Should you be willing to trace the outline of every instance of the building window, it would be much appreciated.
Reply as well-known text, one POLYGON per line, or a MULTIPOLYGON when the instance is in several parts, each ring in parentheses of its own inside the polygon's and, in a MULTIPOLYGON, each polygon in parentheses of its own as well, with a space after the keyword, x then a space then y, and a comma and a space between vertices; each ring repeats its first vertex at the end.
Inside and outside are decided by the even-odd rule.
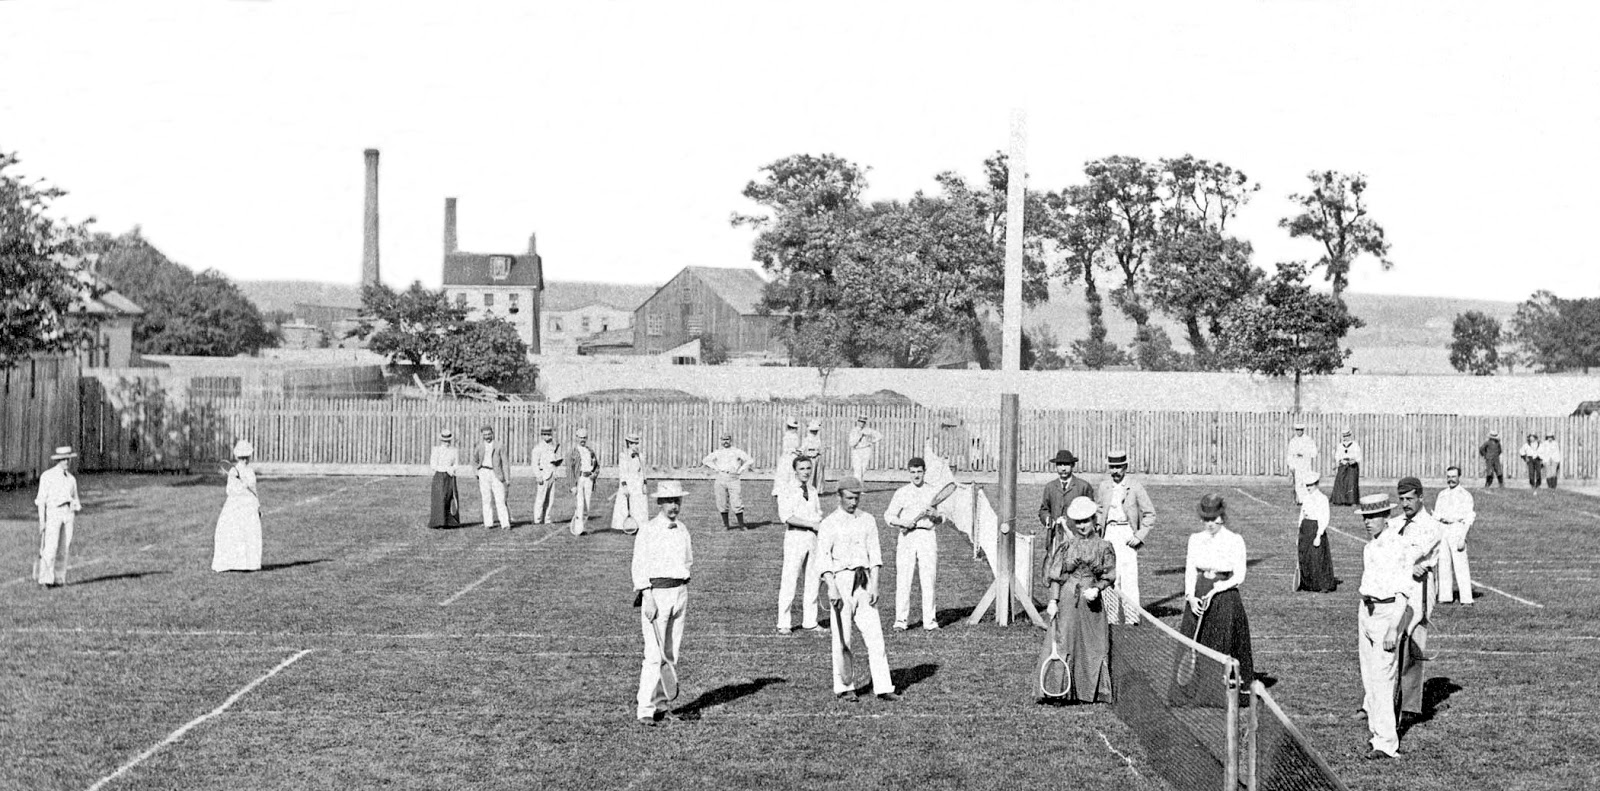
POLYGON ((494 293, 485 293, 483 296, 483 304, 485 308, 492 308, 494 305, 494 293))
POLYGON ((585 333, 590 333, 591 320, 589 316, 581 316, 581 331, 585 333))
POLYGON ((600 324, 600 330, 604 332, 609 330, 609 320, 602 316, 600 324))
POLYGON ((692 288, 692 283, 690 278, 686 277, 680 281, 681 300, 686 303, 691 302, 693 293, 692 288))
POLYGON ((559 333, 563 332, 562 319, 558 316, 550 316, 549 328, 552 333, 559 333))
POLYGON ((652 312, 647 314, 647 335, 652 336, 661 336, 663 333, 663 321, 660 315, 652 312))
POLYGON ((458 292, 456 295, 456 303, 458 308, 466 309, 468 296, 465 292, 458 292))
POLYGON ((519 313, 520 309, 519 298, 521 294, 515 293, 511 293, 509 296, 509 312, 513 314, 519 313))

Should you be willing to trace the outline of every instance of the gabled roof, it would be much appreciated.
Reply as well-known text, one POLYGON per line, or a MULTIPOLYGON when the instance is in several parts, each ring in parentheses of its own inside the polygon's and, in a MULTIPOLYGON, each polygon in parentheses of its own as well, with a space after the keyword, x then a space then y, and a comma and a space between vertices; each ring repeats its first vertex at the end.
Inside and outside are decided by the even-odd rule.
POLYGON ((509 254, 488 254, 455 252, 445 256, 443 268, 443 286, 518 286, 542 289, 544 285, 542 274, 542 259, 536 254, 529 253, 509 254), (491 258, 511 258, 511 264, 507 277, 502 280, 493 279, 491 272, 491 258))
POLYGON ((755 269, 746 267, 734 268, 689 266, 686 271, 693 274, 721 299, 743 315, 756 315, 762 299, 766 282, 755 269))
POLYGON ((631 313, 659 288, 651 285, 607 283, 584 281, 565 281, 547 280, 543 291, 541 307, 544 312, 563 312, 599 304, 631 313))
POLYGON ((111 288, 102 280, 97 280, 98 285, 106 289, 97 299, 90 300, 87 304, 75 306, 72 311, 104 316, 137 316, 142 315, 146 312, 136 304, 111 288))

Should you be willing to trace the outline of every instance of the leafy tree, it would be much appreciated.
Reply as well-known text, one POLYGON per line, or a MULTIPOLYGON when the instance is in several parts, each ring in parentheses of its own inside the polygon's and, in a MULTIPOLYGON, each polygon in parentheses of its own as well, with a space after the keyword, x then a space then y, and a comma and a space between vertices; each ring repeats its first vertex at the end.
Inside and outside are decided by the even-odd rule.
POLYGON ((463 375, 479 383, 507 392, 526 392, 532 389, 536 369, 527 359, 528 349, 513 326, 496 315, 477 320, 458 322, 440 337, 431 355, 444 375, 463 375))
POLYGON ((729 361, 730 355, 726 345, 715 334, 707 332, 697 335, 696 339, 700 341, 701 355, 701 362, 706 365, 723 365, 729 361))
POLYGON ((377 353, 406 361, 415 366, 423 363, 424 358, 435 353, 444 338, 460 329, 467 316, 467 309, 451 305, 442 289, 437 291, 427 289, 418 281, 414 281, 404 292, 396 292, 383 283, 366 284, 362 290, 362 308, 360 321, 349 335, 366 340, 370 349, 377 353))
POLYGON ((8 171, 20 162, 15 155, 0 151, 0 368, 32 355, 68 352, 92 342, 95 328, 89 318, 69 319, 74 307, 85 303, 103 293, 89 270, 90 259, 88 222, 75 224, 49 216, 50 202, 67 194, 62 190, 8 171))
POLYGON ((1146 295, 1149 265, 1158 240, 1160 211, 1160 175, 1156 166, 1132 156, 1112 156, 1087 163, 1085 167, 1088 184, 1067 188, 1067 201, 1075 211, 1071 221, 1083 227, 1079 233, 1084 249, 1073 250, 1074 258, 1087 257, 1079 266, 1085 270, 1100 266, 1121 277, 1121 283, 1110 292, 1111 302, 1136 324, 1136 332, 1144 331, 1151 319, 1146 295))
POLYGON ((1041 323, 1027 330, 1024 334, 1024 351, 1032 353, 1024 355, 1024 367, 1029 370, 1059 370, 1066 367, 1067 361, 1060 351, 1060 342, 1053 329, 1047 324, 1041 323))
POLYGON ((171 261, 136 228, 119 236, 98 234, 91 245, 99 256, 99 272, 111 287, 140 306, 145 311, 134 327, 134 349, 143 354, 230 356, 253 353, 276 344, 278 337, 267 325, 260 312, 229 278, 210 268, 197 274, 187 267, 171 261))
POLYGON ((1502 330, 1499 321, 1480 311, 1468 311, 1455 317, 1452 330, 1453 341, 1450 347, 1450 363, 1456 370, 1479 376, 1494 375, 1499 363, 1498 347, 1502 330))
POLYGON ((1563 299, 1548 291, 1541 290, 1519 305, 1512 319, 1512 337, 1520 349, 1520 363, 1534 367, 1544 373, 1579 370, 1587 374, 1592 367, 1600 366, 1600 299, 1563 299))
POLYGON ((1175 350, 1169 335, 1161 326, 1149 325, 1137 331, 1131 349, 1133 359, 1141 370, 1154 371, 1164 371, 1185 370, 1191 367, 1189 358, 1175 350))
POLYGON ((1329 295, 1314 293, 1305 282, 1308 271, 1303 263, 1279 263, 1276 274, 1267 281, 1257 295, 1234 306, 1223 319, 1226 359, 1231 365, 1270 376, 1294 376, 1295 410, 1299 409, 1301 380, 1304 375, 1329 374, 1340 369, 1351 352, 1339 345, 1349 330, 1362 326, 1361 320, 1349 314, 1343 304, 1329 295))
POLYGON ((1362 255, 1376 257, 1384 271, 1392 269, 1393 263, 1388 257, 1390 249, 1383 228, 1369 215, 1363 197, 1368 185, 1363 174, 1346 174, 1330 170, 1309 173, 1311 192, 1291 194, 1290 199, 1300 204, 1302 212, 1292 217, 1281 219, 1279 225, 1289 231, 1291 238, 1309 237, 1323 246, 1323 254, 1312 266, 1324 268, 1325 278, 1332 283, 1333 297, 1342 304, 1342 294, 1347 289, 1351 265, 1362 255))

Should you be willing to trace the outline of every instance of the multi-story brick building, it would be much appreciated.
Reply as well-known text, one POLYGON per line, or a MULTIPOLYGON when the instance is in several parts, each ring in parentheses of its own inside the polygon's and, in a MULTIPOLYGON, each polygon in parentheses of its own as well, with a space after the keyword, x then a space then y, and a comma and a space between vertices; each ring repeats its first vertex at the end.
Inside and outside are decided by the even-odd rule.
POLYGON ((527 253, 521 254, 496 254, 464 253, 457 250, 455 198, 446 200, 443 272, 443 288, 447 298, 456 305, 467 309, 469 319, 480 319, 491 315, 504 319, 513 326, 532 354, 541 354, 541 297, 544 287, 541 259, 536 249, 536 236, 530 234, 527 253))

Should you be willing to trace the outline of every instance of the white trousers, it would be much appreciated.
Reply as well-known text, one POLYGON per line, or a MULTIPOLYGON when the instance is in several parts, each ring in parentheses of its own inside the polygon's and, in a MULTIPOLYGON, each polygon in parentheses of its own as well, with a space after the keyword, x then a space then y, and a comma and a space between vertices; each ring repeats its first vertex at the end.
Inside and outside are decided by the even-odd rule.
MULTIPOLYGON (((869 603, 868 589, 858 589, 841 599, 834 611, 835 617, 831 633, 834 688, 836 694, 852 691, 857 687, 853 665, 854 653, 851 648, 853 634, 858 631, 866 648, 873 687, 873 695, 894 692, 886 652, 879 611, 869 603)), ((849 588, 853 571, 846 571, 836 575, 836 581, 841 587, 849 588)))
POLYGON ((1135 608, 1141 604, 1139 586, 1138 551, 1126 544, 1135 535, 1130 525, 1122 523, 1107 523, 1104 537, 1114 548, 1116 559, 1116 577, 1114 588, 1122 597, 1109 597, 1104 608, 1109 623, 1137 624, 1140 620, 1135 608))
POLYGON ((573 535, 579 535, 585 532, 589 506, 592 498, 594 480, 589 476, 580 474, 572 490, 574 497, 574 513, 571 523, 571 531, 573 535))
POLYGON ((495 519, 495 508, 498 508, 500 525, 509 530, 511 526, 511 518, 506 506, 507 490, 506 484, 497 478, 491 469, 477 469, 480 494, 482 521, 485 527, 493 526, 495 519))
POLYGON ((39 554, 35 567, 35 577, 38 583, 64 585, 70 546, 74 530, 75 516, 70 507, 51 506, 46 509, 44 529, 40 536, 39 554))
POLYGON ((1456 550, 1457 546, 1465 546, 1467 531, 1464 527, 1452 524, 1445 526, 1445 536, 1439 551, 1440 559, 1438 569, 1438 601, 1443 602, 1450 601, 1456 598, 1456 588, 1460 591, 1459 598, 1462 603, 1473 603, 1472 583, 1468 555, 1466 549, 1456 550))
POLYGON ((777 628, 782 629, 792 628, 791 612, 796 589, 796 577, 803 579, 802 628, 810 629, 818 626, 818 596, 820 585, 820 570, 817 563, 816 544, 816 534, 811 531, 790 528, 785 531, 784 542, 783 568, 778 600, 777 628))
POLYGON ((549 511, 553 502, 558 479, 553 476, 548 479, 538 483, 535 496, 533 522, 535 524, 541 524, 549 521, 549 511))
POLYGON ((1384 636, 1389 626, 1399 615, 1398 610, 1404 606, 1401 602, 1374 605, 1370 614, 1365 604, 1358 606, 1358 647, 1364 695, 1363 706, 1367 716, 1371 748, 1390 755, 1397 755, 1399 740, 1397 730, 1395 695, 1399 672, 1398 651, 1385 651, 1383 647, 1384 636))
POLYGON ((661 683, 661 667, 664 661, 676 664, 686 618, 688 586, 644 590, 644 597, 654 600, 657 608, 657 618, 654 624, 641 614, 641 629, 644 645, 644 657, 641 665, 636 714, 640 718, 652 718, 656 712, 667 712, 670 702, 661 683))
POLYGON ((936 532, 932 529, 916 529, 904 533, 898 538, 896 560, 895 625, 903 625, 909 622, 913 572, 920 570, 922 622, 925 629, 937 623, 935 595, 938 557, 936 532))
POLYGON ((850 452, 852 475, 858 479, 864 481, 866 473, 870 465, 873 454, 873 448, 869 446, 864 448, 853 448, 850 452))

